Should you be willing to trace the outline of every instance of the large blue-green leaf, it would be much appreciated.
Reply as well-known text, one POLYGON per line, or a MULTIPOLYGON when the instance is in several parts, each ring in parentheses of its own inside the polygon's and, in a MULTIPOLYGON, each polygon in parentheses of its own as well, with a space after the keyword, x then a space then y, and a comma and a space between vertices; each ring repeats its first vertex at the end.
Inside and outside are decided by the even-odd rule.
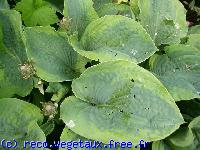
MULTIPOLYGON (((1 125, 0 132, 0 139, 2 142, 2 139, 9 140, 9 141, 15 139, 18 143, 17 149, 22 149, 24 145, 24 141, 45 141, 46 139, 44 134, 42 130, 38 125, 38 123, 42 123, 43 117, 39 108, 29 103, 22 101, 18 99, 10 98, 6 98, 4 99, 0 99, 0 127, 1 125)), ((27 144, 27 149, 31 149, 30 145, 27 144)))
POLYGON ((197 49, 191 46, 187 45, 172 45, 165 48, 165 50, 166 54, 162 55, 157 55, 159 54, 154 55, 150 60, 150 67, 151 71, 152 71, 158 75, 158 77, 166 87, 176 101, 185 100, 189 100, 195 98, 200 98, 200 51, 197 49))
POLYGON ((96 12, 93 7, 93 1, 91 0, 64 0, 64 16, 68 18, 70 21, 70 28, 71 32, 76 32, 77 30, 79 34, 79 38, 82 35, 85 29, 90 22, 98 18, 98 16, 96 12))
POLYGON ((27 58, 24 44, 22 40, 22 29, 21 18, 19 13, 13 10, 0 10, 0 98, 14 96, 12 95, 17 94, 21 96, 25 96, 29 94, 32 89, 33 86, 32 79, 27 79, 31 73, 31 69, 28 66, 23 64, 27 64, 27 58))
POLYGON ((143 26, 147 31, 158 46, 162 44, 165 44, 180 43, 180 38, 186 36, 187 32, 187 28, 186 15, 184 7, 178 0, 139 0, 138 3, 140 10, 140 19, 141 23, 143 26))
POLYGON ((49 82, 54 82, 69 81, 76 77, 78 77, 85 68, 85 64, 87 63, 87 59, 77 54, 73 49, 68 42, 68 37, 66 33, 60 32, 56 32, 53 28, 49 27, 34 27, 32 28, 26 28, 25 30, 25 34, 27 50, 27 54, 30 60, 33 62, 33 66, 34 66, 36 70, 36 74, 41 78, 49 82))
POLYGON ((142 139, 145 141, 153 141, 163 139, 179 128, 180 124, 184 122, 179 110, 170 94, 167 91, 163 85, 149 72, 138 66, 134 63, 126 61, 110 61, 95 66, 88 69, 77 79, 73 80, 72 87, 73 91, 76 97, 68 97, 61 105, 61 117, 69 128, 76 133, 84 137, 106 143, 111 139, 115 141, 132 141, 135 145, 142 139))
POLYGON ((140 24, 132 19, 123 16, 117 15, 109 15, 111 16, 106 16, 96 20, 89 24, 86 29, 80 41, 73 37, 71 38, 71 42, 75 50, 82 55, 90 59, 94 60, 98 60, 102 62, 113 60, 130 60, 138 63, 142 62, 148 58, 152 55, 158 50, 150 37, 143 28, 140 24))

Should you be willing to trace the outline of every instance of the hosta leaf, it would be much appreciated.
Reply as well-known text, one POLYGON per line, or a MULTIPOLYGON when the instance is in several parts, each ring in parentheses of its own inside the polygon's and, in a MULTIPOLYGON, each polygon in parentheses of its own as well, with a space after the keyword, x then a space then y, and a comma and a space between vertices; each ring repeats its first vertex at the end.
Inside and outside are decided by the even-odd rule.
POLYGON ((101 62, 113 60, 131 60, 139 63, 145 60, 151 56, 151 55, 157 51, 157 49, 154 44, 152 40, 140 24, 132 19, 123 16, 117 15, 112 15, 110 16, 106 16, 94 21, 90 24, 89 24, 79 42, 75 38, 71 38, 71 42, 75 50, 82 55, 86 57, 94 60, 98 60, 101 62))
POLYGON ((200 25, 195 25, 197 26, 193 26, 189 28, 188 34, 200 34, 200 25))
POLYGON ((142 139, 145 141, 153 141, 165 138, 177 129, 184 122, 178 108, 165 88, 151 73, 138 66, 134 63, 126 61, 109 61, 90 68, 83 73, 80 78, 74 80, 71 86, 76 97, 68 97, 61 105, 61 117, 69 128, 76 133, 87 138, 107 143, 111 138, 115 141, 132 141, 135 145, 142 139))
MULTIPOLYGON (((45 136, 44 134, 38 125, 37 122, 42 122, 43 118, 42 114, 40 113, 40 109, 33 105, 29 103, 22 101, 18 99, 6 98, 8 99, 0 99, 0 127, 1 125, 0 134, 0 140, 4 139, 6 140, 10 140, 15 139, 18 143, 18 149, 22 149, 24 140, 25 141, 45 141, 45 136)), ((27 148, 31 149, 29 148, 27 144, 27 148)))
MULTIPOLYGON (((169 147, 169 149, 163 149, 166 150, 198 150, 200 147, 200 117, 198 117, 194 119, 190 123, 188 127, 182 127, 174 133, 168 137, 167 138, 165 141, 160 141, 166 146, 164 147, 169 147)), ((151 150, 163 150, 161 149, 154 149, 154 143, 153 145, 153 149, 151 150)))
POLYGON ((55 128, 55 124, 53 120, 48 120, 47 122, 42 125, 41 126, 42 129, 46 136, 50 134, 54 129, 55 128))
MULTIPOLYGON (((65 127, 63 130, 62 134, 60 138, 61 143, 63 141, 74 141, 78 142, 82 141, 84 143, 81 145, 84 145, 89 142, 96 143, 94 142, 99 142, 97 141, 90 140, 79 135, 70 130, 69 128, 65 127)), ((76 149, 81 150, 81 149, 85 150, 92 149, 96 148, 95 149, 101 150, 99 149, 113 149, 118 150, 116 149, 120 150, 120 148, 114 148, 114 145, 113 148, 110 148, 109 145, 103 144, 102 142, 101 147, 103 148, 98 147, 98 148, 93 147, 95 148, 81 148, 80 146, 77 146, 77 148, 71 148, 75 150, 76 149)), ((65 148, 60 148, 60 150, 63 150, 67 148, 65 148)), ((92 144, 93 146, 96 144, 92 144)), ((136 147, 135 150, 137 150, 136 147)))
POLYGON ((189 125, 189 127, 192 131, 195 137, 194 142, 192 146, 191 150, 195 150, 200 149, 200 116, 198 117, 197 117, 194 119, 192 121, 189 125))
POLYGON ((166 54, 162 55, 154 55, 150 60, 150 65, 151 71, 152 71, 157 74, 159 78, 166 87, 176 101, 183 100, 189 100, 195 98, 199 98, 200 96, 200 80, 199 75, 200 77, 200 50, 199 52, 196 48, 186 45, 172 45, 165 48, 165 50, 166 54))
POLYGON ((105 4, 112 3, 114 1, 112 0, 93 0, 94 4, 94 8, 97 10, 105 4))
POLYGON ((152 150, 171 150, 171 149, 168 145, 163 142, 165 141, 160 140, 162 141, 159 141, 153 142, 152 146, 152 150))
POLYGON ((81 72, 85 69, 86 59, 76 53, 70 45, 69 46, 68 39, 68 38, 66 34, 67 33, 57 32, 50 27, 35 27, 31 28, 26 28, 25 30, 25 34, 27 49, 27 53, 29 58, 33 63, 34 66, 36 70, 37 75, 42 79, 49 82, 54 82, 69 81, 76 77, 80 75, 81 72))
POLYGON ((69 128, 65 127, 62 132, 62 134, 60 138, 61 141, 72 141, 81 139, 82 140, 86 138, 82 137, 75 133, 70 130, 69 128))
POLYGON ((7 0, 1 0, 0 3, 0 9, 9 9, 9 3, 8 5, 7 0))
MULTIPOLYGON (((79 140, 83 141, 88 140, 86 138, 82 137, 75 133, 70 130, 69 128, 65 127, 63 130, 62 134, 60 138, 61 143, 63 141, 77 141, 78 143, 79 140)), ((77 148, 71 148, 74 149, 79 149, 77 150, 81 149, 81 148, 77 146, 77 148)), ((61 148, 58 150, 63 150, 67 148, 61 148)))
POLYGON ((92 21, 98 18, 98 16, 96 12, 93 7, 93 1, 91 0, 64 0, 64 16, 69 18, 71 23, 70 30, 73 32, 78 31, 79 35, 80 36, 81 36, 88 24, 92 21))
POLYGON ((17 94, 21 96, 25 96, 29 94, 32 89, 33 86, 32 79, 24 79, 21 71, 26 72, 25 70, 28 69, 23 67, 24 64, 27 63, 27 58, 24 44, 22 40, 22 36, 21 19, 20 15, 18 12, 11 10, 0 10, 0 98, 7 97, 11 97, 15 94, 17 94))
POLYGON ((34 26, 38 25, 45 26, 58 22, 58 18, 56 14, 56 9, 47 2, 43 0, 20 0, 22 1, 18 2, 15 8, 17 10, 21 12, 22 14, 22 18, 26 26, 34 26))
POLYGON ((139 0, 138 3, 140 10, 140 19, 141 23, 143 26, 147 31, 158 46, 162 44, 165 44, 180 43, 180 38, 184 37, 187 33, 187 27, 185 10, 183 5, 177 0, 139 0))
POLYGON ((188 39, 187 44, 188 44, 197 48, 197 50, 198 48, 200 52, 200 34, 192 34, 188 36, 188 39))
POLYGON ((106 15, 120 15, 135 19, 134 13, 132 11, 130 7, 130 6, 123 4, 121 4, 109 3, 104 5, 97 11, 100 18, 101 17, 102 17, 106 15))
POLYGON ((167 138, 167 143, 168 141, 169 145, 173 145, 172 148, 173 146, 178 147, 186 147, 190 146, 193 142, 194 141, 194 137, 192 132, 191 129, 190 129, 187 127, 182 127, 180 128, 174 133, 167 138))
MULTIPOLYGON (((181 146, 183 147, 178 147, 176 144, 175 148, 178 150, 196 150, 200 149, 200 117, 196 117, 196 118, 192 120, 192 123, 191 121, 188 127, 188 129, 192 131, 193 135, 194 138, 193 143, 188 146, 185 147, 181 146)), ((184 138, 183 136, 182 138, 184 138)))

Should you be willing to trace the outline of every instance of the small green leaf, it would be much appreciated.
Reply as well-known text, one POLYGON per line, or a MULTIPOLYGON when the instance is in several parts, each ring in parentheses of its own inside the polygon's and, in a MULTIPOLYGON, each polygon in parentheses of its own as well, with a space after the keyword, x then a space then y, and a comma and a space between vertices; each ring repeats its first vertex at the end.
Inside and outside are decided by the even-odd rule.
POLYGON ((23 42, 22 37, 22 27, 21 18, 20 14, 16 11, 12 10, 0 10, 0 98, 9 97, 11 97, 16 94, 20 96, 25 96, 29 94, 32 89, 33 85, 33 81, 31 77, 31 76, 34 72, 29 62, 28 61, 26 54, 26 49, 23 42))
POLYGON ((26 28, 25 31, 26 44, 27 48, 27 53, 29 58, 33 63, 34 66, 36 70, 36 74, 42 79, 49 82, 55 82, 70 81, 74 78, 78 77, 85 68, 85 64, 87 63, 87 59, 84 58, 76 53, 73 49, 69 44, 68 41, 68 37, 66 33, 62 32, 56 32, 53 28, 49 27, 35 27, 31 28, 26 28))
POLYGON ((55 127, 55 124, 53 120, 48 120, 47 122, 42 125, 41 124, 41 128, 47 137, 54 129, 55 127))
POLYGON ((142 139, 148 142, 163 139, 179 128, 180 124, 184 122, 179 110, 173 99, 162 84, 149 72, 138 66, 134 63, 126 61, 110 61, 95 66, 88 69, 77 79, 73 80, 72 87, 73 91, 76 97, 68 97, 61 105, 61 117, 68 127, 74 132, 84 137, 106 143, 111 139, 115 141, 132 141, 135 145, 142 139))
MULTIPOLYGON (((4 99, 0 99, 0 122, 1 126, 0 133, 0 140, 5 139, 11 141, 9 140, 15 139, 18 143, 18 149, 24 149, 23 147, 24 141, 45 141, 46 139, 44 134, 40 127, 39 128, 38 123, 41 123, 43 119, 40 109, 33 105, 29 103, 13 98, 6 98, 4 99)), ((30 144, 26 147, 30 149, 30 144)))
POLYGON ((140 12, 138 5, 138 0, 130 0, 130 6, 136 17, 138 19, 140 12))
POLYGON ((143 26, 147 31, 155 42, 157 46, 158 46, 162 44, 171 44, 180 43, 180 39, 186 36, 188 28, 187 26, 186 17, 186 12, 183 5, 177 0, 138 0, 138 4, 140 11, 139 20, 140 18, 141 23, 143 26))
POLYGON ((71 22, 71 32, 75 32, 78 31, 79 37, 82 35, 85 29, 90 22, 98 18, 98 16, 96 12, 93 7, 93 1, 91 0, 64 0, 64 16, 68 18, 70 18, 71 22))
POLYGON ((150 67, 151 71, 157 74, 159 78, 166 87, 176 101, 185 100, 189 100, 195 98, 200 98, 200 80, 199 76, 200 72, 200 51, 195 48, 188 45, 172 45, 165 48, 165 53, 167 54, 161 55, 154 55, 150 60, 150 67))
POLYGON ((43 0, 20 0, 22 1, 18 2, 15 8, 17 10, 21 12, 22 14, 22 18, 26 26, 34 26, 38 25, 45 26, 58 22, 58 18, 56 14, 56 9, 49 3, 43 0))
POLYGON ((46 91, 46 92, 50 93, 54 93, 51 99, 53 101, 58 102, 69 92, 70 88, 70 86, 63 83, 51 82, 50 82, 48 87, 46 91))
POLYGON ((138 63, 142 62, 148 58, 152 55, 158 50, 154 44, 154 43, 150 37, 143 28, 140 24, 132 19, 123 16, 117 15, 109 15, 111 16, 106 16, 96 20, 87 26, 87 27, 79 43, 75 37, 71 37, 71 42, 75 50, 82 55, 90 59, 95 60, 102 62, 113 60, 131 60, 138 63))

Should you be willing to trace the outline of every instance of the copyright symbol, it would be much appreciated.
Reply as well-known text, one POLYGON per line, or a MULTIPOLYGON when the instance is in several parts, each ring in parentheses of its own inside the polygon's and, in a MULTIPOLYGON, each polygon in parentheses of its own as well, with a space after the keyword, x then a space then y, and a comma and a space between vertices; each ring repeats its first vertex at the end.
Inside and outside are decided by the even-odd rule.
POLYGON ((15 148, 17 147, 18 143, 14 138, 13 140, 13 137, 9 135, 9 134, 4 131, 5 132, 1 131, 0 132, 0 146, 4 148, 4 149, 8 149, 15 148))

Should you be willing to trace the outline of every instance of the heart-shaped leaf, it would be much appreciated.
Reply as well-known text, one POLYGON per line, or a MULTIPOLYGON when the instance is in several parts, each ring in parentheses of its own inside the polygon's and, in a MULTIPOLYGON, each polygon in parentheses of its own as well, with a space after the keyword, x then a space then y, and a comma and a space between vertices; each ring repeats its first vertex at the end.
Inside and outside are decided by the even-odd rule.
POLYGON ((79 43, 74 36, 71 40, 73 46, 76 51, 82 55, 90 59, 97 60, 103 62, 113 60, 130 60, 134 61, 138 63, 142 62, 154 54, 158 50, 155 46, 153 41, 140 24, 132 19, 123 16, 117 15, 109 15, 96 20, 89 24, 86 29, 79 43))
POLYGON ((103 63, 88 69, 82 74, 80 78, 74 80, 71 86, 76 97, 69 97, 61 104, 61 117, 69 128, 76 133, 84 137, 106 143, 111 139, 115 141, 132 141, 135 145, 142 139, 145 141, 153 141, 163 139, 179 128, 180 124, 184 122, 179 110, 174 101, 163 85, 149 72, 138 66, 134 63, 126 61, 113 61, 103 63))

